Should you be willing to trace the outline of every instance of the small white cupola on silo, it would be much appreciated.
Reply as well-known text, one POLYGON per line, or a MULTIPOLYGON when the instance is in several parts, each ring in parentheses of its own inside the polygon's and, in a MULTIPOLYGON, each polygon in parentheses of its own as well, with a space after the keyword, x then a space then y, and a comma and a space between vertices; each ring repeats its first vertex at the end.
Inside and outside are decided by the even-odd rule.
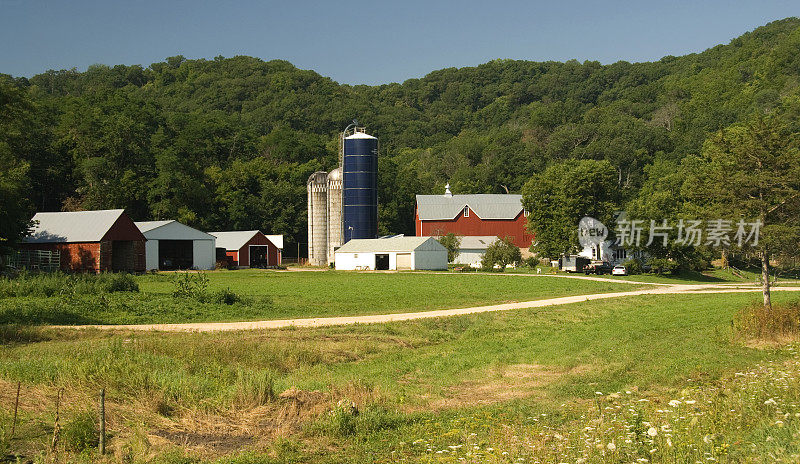
POLYGON ((450 189, 450 185, 448 182, 445 187, 445 191, 444 196, 449 198, 452 197, 452 193, 450 189))

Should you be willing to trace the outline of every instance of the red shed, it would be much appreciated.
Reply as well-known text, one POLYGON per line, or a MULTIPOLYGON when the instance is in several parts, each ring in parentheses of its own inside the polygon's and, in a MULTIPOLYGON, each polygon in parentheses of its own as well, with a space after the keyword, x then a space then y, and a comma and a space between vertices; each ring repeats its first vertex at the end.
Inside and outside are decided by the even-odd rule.
POLYGON ((114 271, 140 272, 145 270, 145 237, 122 209, 114 210, 83 211, 77 212, 48 212, 38 213, 32 218, 35 223, 33 232, 21 245, 22 249, 58 251, 61 253, 60 268, 65 271, 91 271, 95 272, 114 271))
POLYGON ((216 247, 226 249, 226 255, 230 257, 234 266, 245 268, 250 267, 259 267, 276 266, 280 264, 280 249, 265 235, 258 230, 253 230, 249 231, 209 232, 216 237, 216 247))
POLYGON ((534 237, 527 230, 527 215, 523 209, 521 195, 509 194, 486 194, 452 195, 448 188, 445 195, 417 195, 415 212, 416 236, 437 236, 449 233, 453 233, 464 236, 485 236, 510 237, 516 246, 522 248, 529 248, 534 237))

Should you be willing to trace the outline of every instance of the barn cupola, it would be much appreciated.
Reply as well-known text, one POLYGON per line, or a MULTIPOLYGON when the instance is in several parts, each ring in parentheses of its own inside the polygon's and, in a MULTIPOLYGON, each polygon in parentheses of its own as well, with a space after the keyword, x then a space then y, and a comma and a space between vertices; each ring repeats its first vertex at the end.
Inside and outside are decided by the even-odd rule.
POLYGON ((445 187, 445 191, 444 196, 448 198, 451 198, 452 196, 452 192, 451 192, 449 183, 447 183, 445 187))

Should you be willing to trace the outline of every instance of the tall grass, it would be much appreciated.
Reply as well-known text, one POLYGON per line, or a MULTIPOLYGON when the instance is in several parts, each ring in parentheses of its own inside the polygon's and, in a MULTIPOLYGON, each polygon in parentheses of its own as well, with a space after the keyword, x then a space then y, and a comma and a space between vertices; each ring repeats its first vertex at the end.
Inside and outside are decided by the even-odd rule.
POLYGON ((795 338, 800 336, 800 300, 775 304, 770 308, 758 303, 754 303, 743 308, 734 318, 733 325, 736 334, 740 339, 749 340, 776 340, 788 338, 795 338))
POLYGON ((68 274, 60 273, 24 273, 12 278, 4 277, 0 278, 0 298, 23 297, 45 297, 79 295, 90 295, 102 293, 129 292, 139 292, 139 285, 131 274, 119 273, 85 274, 68 274))

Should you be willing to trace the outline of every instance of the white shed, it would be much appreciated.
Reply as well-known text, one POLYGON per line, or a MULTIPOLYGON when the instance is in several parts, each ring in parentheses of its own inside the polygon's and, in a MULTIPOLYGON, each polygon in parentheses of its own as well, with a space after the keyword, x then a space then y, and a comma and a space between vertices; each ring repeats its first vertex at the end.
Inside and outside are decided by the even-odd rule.
POLYGON ((487 248, 493 243, 500 239, 496 236, 462 236, 459 249, 459 253, 453 263, 456 264, 473 267, 481 267, 481 262, 487 248))
POLYGON ((146 270, 152 270, 200 269, 205 270, 214 269, 216 261, 216 238, 211 235, 185 225, 175 220, 168 220, 164 221, 154 221, 136 222, 135 224, 147 239, 145 244, 146 270))
POLYGON ((357 239, 351 240, 335 251, 335 268, 342 270, 447 270, 447 250, 438 241, 431 237, 393 237, 381 239, 357 239))

